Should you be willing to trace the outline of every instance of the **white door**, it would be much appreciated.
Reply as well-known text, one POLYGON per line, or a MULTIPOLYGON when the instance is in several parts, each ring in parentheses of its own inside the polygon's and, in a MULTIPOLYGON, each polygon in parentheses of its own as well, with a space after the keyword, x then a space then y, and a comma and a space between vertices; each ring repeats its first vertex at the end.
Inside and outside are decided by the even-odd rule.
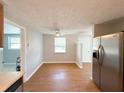
POLYGON ((82 55, 82 62, 92 62, 92 44, 93 40, 92 42, 92 36, 84 36, 82 39, 83 44, 82 45, 82 52, 83 50, 82 55))

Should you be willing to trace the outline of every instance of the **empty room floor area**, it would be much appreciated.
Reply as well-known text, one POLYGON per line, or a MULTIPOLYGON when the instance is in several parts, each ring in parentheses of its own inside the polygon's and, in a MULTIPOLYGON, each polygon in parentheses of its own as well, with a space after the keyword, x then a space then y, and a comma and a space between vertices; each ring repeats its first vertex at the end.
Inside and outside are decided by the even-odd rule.
POLYGON ((97 92, 101 91, 97 87, 93 82, 91 79, 91 64, 84 64, 83 69, 79 69, 75 64, 71 63, 69 64, 43 64, 38 71, 34 74, 32 78, 24 84, 24 91, 29 92, 85 92, 83 91, 90 92, 97 92))

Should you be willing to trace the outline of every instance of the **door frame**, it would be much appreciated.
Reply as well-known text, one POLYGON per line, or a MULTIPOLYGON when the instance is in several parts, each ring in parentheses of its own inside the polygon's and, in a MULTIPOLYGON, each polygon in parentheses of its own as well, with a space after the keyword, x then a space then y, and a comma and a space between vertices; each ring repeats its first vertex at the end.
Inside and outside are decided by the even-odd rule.
MULTIPOLYGON (((21 48, 20 52, 21 60, 21 73, 23 73, 24 74, 26 70, 26 65, 25 67, 26 59, 26 50, 27 52, 26 47, 26 29, 22 26, 21 26, 10 20, 6 18, 4 18, 4 23, 8 23, 8 24, 12 25, 21 29, 21 48)), ((24 78, 23 79, 24 81, 24 78)))

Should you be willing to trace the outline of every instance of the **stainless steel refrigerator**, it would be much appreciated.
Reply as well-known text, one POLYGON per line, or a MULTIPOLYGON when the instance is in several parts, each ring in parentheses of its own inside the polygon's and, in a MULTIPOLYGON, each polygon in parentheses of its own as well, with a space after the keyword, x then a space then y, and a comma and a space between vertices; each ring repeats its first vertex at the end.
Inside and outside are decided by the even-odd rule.
POLYGON ((123 73, 124 67, 123 69, 124 63, 124 32, 118 32, 120 33, 111 34, 99 37, 94 38, 93 47, 94 51, 93 49, 93 70, 92 77, 93 75, 93 80, 96 84, 97 86, 101 88, 102 91, 111 92, 115 91, 116 92, 120 91, 124 91, 123 79, 124 81, 123 73))

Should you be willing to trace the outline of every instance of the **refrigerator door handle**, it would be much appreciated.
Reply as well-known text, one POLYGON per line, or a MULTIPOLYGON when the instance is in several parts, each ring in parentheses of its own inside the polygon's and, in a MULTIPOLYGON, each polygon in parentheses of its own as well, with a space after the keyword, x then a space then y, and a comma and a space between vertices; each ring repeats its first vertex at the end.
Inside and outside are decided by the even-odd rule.
POLYGON ((101 46, 100 50, 101 58, 100 63, 102 67, 104 56, 104 49, 102 45, 101 46))
POLYGON ((98 50, 97 55, 97 59, 100 65, 100 56, 101 58, 100 52, 101 46, 100 44, 98 50))

